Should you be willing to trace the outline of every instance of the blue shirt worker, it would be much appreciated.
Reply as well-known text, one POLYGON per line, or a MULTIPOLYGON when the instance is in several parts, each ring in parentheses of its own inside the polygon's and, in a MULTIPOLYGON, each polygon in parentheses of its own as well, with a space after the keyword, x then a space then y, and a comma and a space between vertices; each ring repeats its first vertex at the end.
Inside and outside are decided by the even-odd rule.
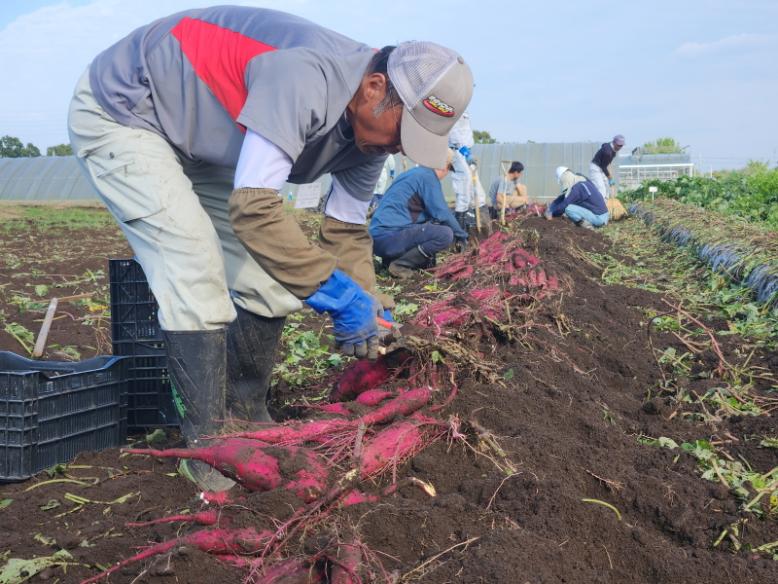
POLYGON ((446 203, 440 182, 449 171, 449 166, 442 169, 419 167, 409 170, 398 177, 385 194, 371 221, 369 230, 373 240, 374 253, 387 265, 389 273, 398 278, 405 279, 411 276, 415 270, 434 266, 436 253, 448 248, 454 241, 465 242, 468 236, 457 221, 446 203))

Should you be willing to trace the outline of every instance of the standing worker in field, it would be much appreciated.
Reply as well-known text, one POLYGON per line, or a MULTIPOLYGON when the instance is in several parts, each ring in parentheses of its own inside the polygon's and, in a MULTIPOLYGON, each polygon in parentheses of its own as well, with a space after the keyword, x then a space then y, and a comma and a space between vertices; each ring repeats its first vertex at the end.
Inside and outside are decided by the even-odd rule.
MULTIPOLYGON (((367 210, 386 155, 402 151, 421 165, 443 167, 447 153, 447 134, 468 104, 474 87, 470 69, 456 52, 432 43, 411 42, 376 50, 295 16, 267 9, 221 6, 182 12, 141 27, 96 57, 77 85, 69 114, 70 139, 81 165, 127 237, 157 299, 183 435, 190 446, 197 446, 200 435, 217 434, 228 411, 240 418, 269 421, 265 403, 271 369, 285 316, 305 304, 332 317, 335 340, 344 354, 374 355, 377 348, 377 302, 368 292, 374 284, 372 243, 365 224, 367 210), (319 246, 311 245, 292 216, 284 211, 279 191, 285 182, 307 183, 328 172, 333 176, 319 246)), ((201 462, 182 469, 203 488, 225 488, 225 479, 201 462)))
POLYGON ((475 215, 472 210, 474 202, 475 186, 472 175, 471 165, 472 161, 471 148, 475 143, 468 113, 464 113, 452 129, 448 138, 453 157, 451 163, 452 171, 451 176, 452 186, 455 196, 455 216, 461 227, 466 230, 475 224, 475 215))
POLYGON ((593 158, 590 164, 590 178, 605 200, 607 201, 610 196, 610 189, 615 183, 610 172, 609 167, 625 143, 625 137, 619 134, 614 137, 611 143, 603 143, 593 158))
POLYGON ((378 206, 382 197, 395 178, 396 166, 395 157, 392 155, 388 155, 383 166, 378 180, 374 188, 374 195, 371 204, 371 208, 374 209, 378 206))

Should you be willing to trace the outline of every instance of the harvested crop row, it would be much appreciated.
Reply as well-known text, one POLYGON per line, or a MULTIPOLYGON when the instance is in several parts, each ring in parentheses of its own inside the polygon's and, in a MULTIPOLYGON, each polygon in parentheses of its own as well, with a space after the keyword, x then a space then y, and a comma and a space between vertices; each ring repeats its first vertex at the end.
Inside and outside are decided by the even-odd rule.
MULTIPOLYGON (((293 493, 301 503, 287 520, 276 520, 272 529, 232 527, 230 520, 248 503, 240 493, 203 493, 203 501, 216 507, 185 515, 176 515, 134 524, 140 527, 179 522, 206 527, 190 534, 159 543, 91 578, 91 583, 133 562, 140 561, 182 545, 190 545, 230 563, 250 570, 250 581, 268 582, 329 581, 345 584, 390 579, 380 568, 368 569, 370 554, 356 539, 331 541, 324 547, 299 548, 298 537, 314 537, 326 519, 348 507, 361 504, 374 505, 398 490, 400 485, 413 484, 434 497, 434 488, 410 477, 398 478, 399 466, 446 435, 455 440, 466 440, 455 417, 447 421, 438 416, 450 399, 435 401, 438 375, 435 366, 420 363, 417 352, 400 350, 375 362, 359 361, 350 365, 335 384, 329 403, 311 409, 315 419, 262 426, 228 435, 211 437, 212 444, 201 449, 129 450, 133 454, 197 459, 210 464, 251 492, 283 491, 293 493), (397 380, 407 378, 418 385, 420 371, 431 386, 397 390, 397 380), (391 474, 391 484, 377 493, 368 486, 391 474)), ((521 246, 521 240, 499 231, 481 243, 477 252, 452 257, 436 274, 440 279, 455 282, 454 292, 422 308, 415 323, 432 327, 437 335, 477 321, 499 324, 510 319, 511 310, 532 310, 533 304, 560 289, 556 278, 547 274, 539 258, 521 246)))
POLYGON ((750 288, 758 301, 774 307, 778 305, 778 245, 773 232, 766 231, 752 224, 671 200, 663 199, 652 202, 641 202, 630 205, 630 212, 655 228, 664 241, 689 248, 713 270, 726 274, 734 280, 750 288))

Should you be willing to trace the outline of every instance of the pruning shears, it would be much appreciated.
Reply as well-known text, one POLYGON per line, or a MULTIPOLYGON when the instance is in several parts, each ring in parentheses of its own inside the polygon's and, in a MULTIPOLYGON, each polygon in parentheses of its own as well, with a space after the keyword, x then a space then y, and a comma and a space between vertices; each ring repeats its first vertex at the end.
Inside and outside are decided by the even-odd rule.
POLYGON ((393 333, 397 336, 401 336, 401 325, 396 322, 389 321, 380 317, 376 317, 377 324, 381 327, 387 329, 393 333))
POLYGON ((389 321, 378 316, 376 319, 378 326, 389 331, 380 340, 386 345, 379 348, 379 353, 383 355, 393 352, 401 347, 402 332, 401 331, 401 325, 396 322, 389 321))

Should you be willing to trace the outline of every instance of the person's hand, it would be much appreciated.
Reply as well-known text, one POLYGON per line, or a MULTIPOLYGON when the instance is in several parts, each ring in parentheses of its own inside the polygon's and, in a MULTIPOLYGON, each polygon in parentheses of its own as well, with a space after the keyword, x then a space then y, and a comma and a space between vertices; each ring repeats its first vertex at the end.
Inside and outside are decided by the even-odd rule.
POLYGON ((466 251, 468 242, 468 237, 456 237, 455 240, 455 251, 459 253, 466 251))
POLYGON ((340 353, 349 356, 377 358, 379 340, 376 317, 382 315, 383 309, 377 301, 341 270, 335 270, 328 280, 312 295, 304 301, 318 313, 327 312, 332 319, 335 339, 340 353))
POLYGON ((608 182, 609 186, 611 186, 615 185, 615 180, 612 178, 610 178, 608 182))

